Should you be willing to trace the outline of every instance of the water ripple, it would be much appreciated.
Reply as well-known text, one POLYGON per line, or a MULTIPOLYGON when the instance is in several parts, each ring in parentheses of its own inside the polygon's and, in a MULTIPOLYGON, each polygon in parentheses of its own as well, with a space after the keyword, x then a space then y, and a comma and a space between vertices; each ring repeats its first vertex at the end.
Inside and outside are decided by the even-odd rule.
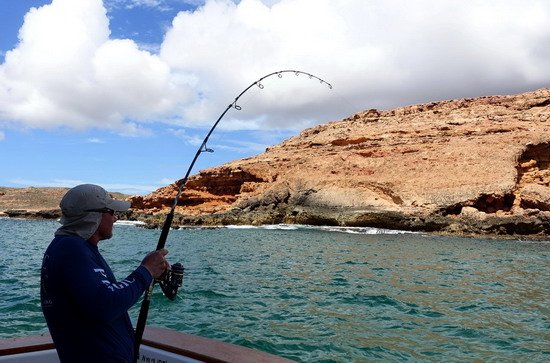
MULTIPOLYGON (((431 237, 417 234, 351 233, 296 226, 282 229, 242 228, 207 230, 174 230, 167 243, 170 262, 183 262, 186 268, 184 286, 175 302, 168 301, 156 288, 152 302, 148 323, 263 350, 302 362, 427 361, 548 361, 550 354, 548 343, 550 327, 550 244, 431 237)), ((39 267, 42 255, 57 225, 55 222, 0 219, 0 287, 4 297, 0 301, 0 337, 7 337, 46 332, 38 300, 39 267)), ((159 232, 128 225, 116 225, 113 239, 100 243, 100 249, 119 278, 125 277, 155 245, 159 232)), ((135 306, 130 312, 135 324, 140 306, 135 306)))

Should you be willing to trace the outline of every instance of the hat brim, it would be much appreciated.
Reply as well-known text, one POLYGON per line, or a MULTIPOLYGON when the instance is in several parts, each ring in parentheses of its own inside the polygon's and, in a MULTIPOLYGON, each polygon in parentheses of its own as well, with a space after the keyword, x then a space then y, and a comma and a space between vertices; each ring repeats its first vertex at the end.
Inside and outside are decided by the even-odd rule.
POLYGON ((112 199, 108 199, 106 202, 106 207, 115 211, 121 212, 126 211, 130 208, 131 204, 131 202, 112 199))

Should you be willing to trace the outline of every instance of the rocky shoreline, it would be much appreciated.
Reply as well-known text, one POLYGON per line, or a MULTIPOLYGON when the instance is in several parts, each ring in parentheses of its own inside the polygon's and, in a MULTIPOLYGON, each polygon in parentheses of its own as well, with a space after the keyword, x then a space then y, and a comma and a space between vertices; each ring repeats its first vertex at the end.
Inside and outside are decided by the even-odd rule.
MULTIPOLYGON (((547 239, 550 234, 550 88, 509 96, 493 96, 436 102, 384 111, 368 110, 344 119, 308 129, 259 155, 203 170, 189 179, 176 210, 173 227, 185 226, 198 227, 229 225, 296 224, 369 227, 458 235, 524 236, 547 239)), ((146 195, 129 197, 133 208, 120 218, 141 221, 150 229, 161 226, 176 194, 179 181, 146 195)), ((59 211, 54 208, 2 208, 2 198, 0 194, 0 211, 11 217, 38 218, 59 218, 59 211)))
MULTIPOLYGON (((348 211, 328 210, 318 210, 302 208, 298 211, 294 208, 289 213, 280 209, 275 213, 271 210, 259 211, 253 215, 236 208, 228 212, 199 216, 192 216, 176 213, 173 224, 173 228, 213 228, 230 225, 267 225, 290 224, 322 226, 355 227, 368 227, 456 236, 513 238, 548 239, 550 228, 550 213, 533 210, 524 216, 512 215, 489 215, 481 214, 476 210, 467 208, 459 215, 432 215, 404 214, 398 211, 391 212, 387 211, 359 211, 354 215, 348 211)), ((119 214, 119 220, 141 222, 137 226, 150 229, 162 228, 166 214, 162 213, 151 214, 136 211, 119 214)), ((58 219, 62 216, 59 208, 33 211, 23 210, 7 210, 0 213, 0 217, 35 219, 58 219)))
POLYGON ((0 211, 0 217, 18 218, 37 219, 59 219, 61 216, 61 209, 30 210, 20 209, 12 209, 14 210, 7 209, 9 210, 0 211))

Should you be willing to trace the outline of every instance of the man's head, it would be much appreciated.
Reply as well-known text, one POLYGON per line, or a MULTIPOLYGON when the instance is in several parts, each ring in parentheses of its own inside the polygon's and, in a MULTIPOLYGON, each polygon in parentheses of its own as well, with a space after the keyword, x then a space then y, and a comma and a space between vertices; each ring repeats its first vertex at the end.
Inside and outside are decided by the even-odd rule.
POLYGON ((60 203, 62 213, 62 217, 60 221, 63 226, 56 232, 56 235, 77 235, 89 241, 93 236, 97 241, 110 238, 112 234, 112 225, 116 219, 113 215, 115 211, 126 211, 130 207, 130 203, 126 201, 114 200, 101 186, 90 184, 82 184, 71 189, 65 194, 60 203))
POLYGON ((65 194, 60 203, 60 206, 64 217, 74 217, 91 212, 118 211, 127 211, 130 207, 130 202, 113 199, 103 188, 97 185, 89 184, 82 184, 71 189, 65 194))

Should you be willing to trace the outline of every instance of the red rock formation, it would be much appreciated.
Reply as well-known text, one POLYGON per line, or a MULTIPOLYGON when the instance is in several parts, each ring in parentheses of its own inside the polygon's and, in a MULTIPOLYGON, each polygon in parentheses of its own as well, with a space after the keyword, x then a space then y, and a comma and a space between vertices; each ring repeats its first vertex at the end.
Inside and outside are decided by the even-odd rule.
MULTIPOLYGON (((202 171, 189 179, 177 212, 190 216, 200 216, 201 223, 305 223, 378 226, 426 230, 513 232, 513 224, 536 224, 530 232, 548 233, 550 176, 550 88, 513 96, 494 96, 429 103, 385 111, 371 110, 359 113, 343 120, 310 128, 257 156, 232 162, 202 171), (489 225, 479 226, 479 220, 488 221, 489 225)), ((132 198, 135 208, 156 212, 170 207, 177 185, 173 184, 146 196, 132 198)), ((194 223, 192 217, 181 221, 194 223)))

